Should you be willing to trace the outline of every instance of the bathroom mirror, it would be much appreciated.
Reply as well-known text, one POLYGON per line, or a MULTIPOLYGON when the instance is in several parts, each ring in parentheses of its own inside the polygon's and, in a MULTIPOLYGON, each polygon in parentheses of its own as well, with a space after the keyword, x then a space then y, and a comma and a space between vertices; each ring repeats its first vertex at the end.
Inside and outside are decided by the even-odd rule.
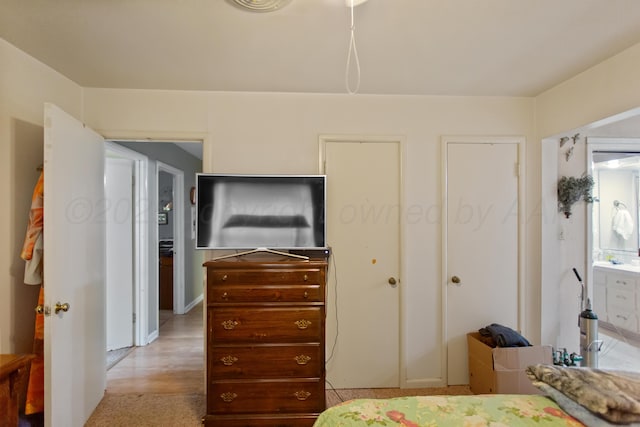
POLYGON ((604 259, 608 256, 632 255, 637 257, 639 248, 638 215, 638 203, 640 164, 640 153, 632 153, 593 151, 594 202, 592 223, 593 227, 593 238, 594 250, 598 252, 600 259, 604 259))

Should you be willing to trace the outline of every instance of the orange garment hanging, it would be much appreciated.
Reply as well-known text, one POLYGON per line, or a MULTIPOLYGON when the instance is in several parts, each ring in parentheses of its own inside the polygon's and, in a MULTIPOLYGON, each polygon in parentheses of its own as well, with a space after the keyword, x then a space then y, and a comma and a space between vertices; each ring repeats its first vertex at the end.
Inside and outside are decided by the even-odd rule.
MULTIPOLYGON (((28 415, 38 413, 44 411, 44 356, 43 352, 44 342, 44 314, 36 314, 34 339, 33 346, 33 353, 37 356, 32 360, 31 365, 25 407, 25 414, 28 415)), ((39 294, 38 305, 44 306, 44 287, 41 286, 39 294)))
POLYGON ((26 261, 31 260, 34 255, 34 249, 37 239, 42 234, 43 226, 43 220, 44 208, 43 204, 44 190, 44 171, 41 171, 33 192, 31 206, 29 214, 29 221, 21 254, 21 258, 26 261))
MULTIPOLYGON (((42 252, 43 222, 44 174, 42 170, 33 192, 28 226, 21 256, 26 261, 25 272, 25 284, 40 285, 38 305, 44 306, 44 287, 42 278, 43 250, 42 252)), ((26 399, 25 414, 29 415, 44 411, 44 314, 36 313, 33 348, 33 352, 36 356, 31 365, 26 399)))

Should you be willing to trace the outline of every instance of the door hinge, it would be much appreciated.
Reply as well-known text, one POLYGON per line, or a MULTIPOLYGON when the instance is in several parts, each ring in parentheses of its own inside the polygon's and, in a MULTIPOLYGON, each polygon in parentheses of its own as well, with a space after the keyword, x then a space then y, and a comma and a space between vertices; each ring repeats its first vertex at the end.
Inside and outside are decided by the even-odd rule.
POLYGON ((520 176, 521 171, 520 170, 520 164, 521 163, 517 162, 515 164, 515 176, 519 178, 520 176))
POLYGON ((133 323, 136 323, 137 319, 136 313, 134 312, 132 317, 133 323))

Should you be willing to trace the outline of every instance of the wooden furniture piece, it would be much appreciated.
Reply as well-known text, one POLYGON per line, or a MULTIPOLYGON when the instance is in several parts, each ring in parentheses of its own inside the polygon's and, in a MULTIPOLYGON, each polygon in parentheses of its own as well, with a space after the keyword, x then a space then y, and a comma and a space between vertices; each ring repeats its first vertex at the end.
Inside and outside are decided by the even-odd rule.
POLYGON ((159 258, 160 262, 159 275, 159 310, 173 310, 173 255, 161 255, 159 258))
POLYGON ((327 260, 299 260, 283 257, 257 260, 253 257, 238 257, 206 262, 207 286, 206 298, 207 412, 203 419, 204 426, 284 426, 293 427, 312 426, 318 414, 325 409, 325 293, 327 260))
POLYGON ((29 354, 23 354, 19 355, 11 354, 0 354, 0 426, 17 426, 19 421, 19 411, 26 389, 31 361, 36 356, 29 354))

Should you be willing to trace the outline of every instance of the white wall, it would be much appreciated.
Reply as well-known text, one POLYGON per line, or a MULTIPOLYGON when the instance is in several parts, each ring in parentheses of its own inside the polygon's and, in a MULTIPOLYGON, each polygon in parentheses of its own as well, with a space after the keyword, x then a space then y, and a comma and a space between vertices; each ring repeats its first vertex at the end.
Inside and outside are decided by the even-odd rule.
MULTIPOLYGON (((7 237, 0 247, 0 352, 10 352, 27 344, 30 338, 21 326, 31 317, 32 304, 24 304, 16 293, 21 287, 23 263, 17 258, 22 242, 31 191, 37 177, 31 167, 41 161, 42 102, 54 102, 108 137, 149 137, 157 139, 202 139, 204 143, 204 171, 301 172, 317 172, 318 134, 382 134, 403 135, 407 142, 407 162, 404 172, 406 205, 426 208, 440 203, 440 136, 445 134, 494 135, 523 135, 527 138, 526 195, 527 216, 526 249, 527 331, 534 342, 554 343, 559 323, 577 324, 573 315, 561 322, 566 305, 575 300, 575 281, 570 268, 585 261, 585 216, 577 207, 572 221, 565 222, 567 239, 561 244, 557 239, 558 215, 555 209, 554 186, 559 174, 580 173, 584 166, 584 147, 580 145, 572 162, 565 166, 555 144, 559 135, 574 132, 593 122, 640 106, 640 44, 532 99, 477 97, 421 97, 221 93, 83 89, 0 39, 0 171, 0 194, 12 202, 0 209, 0 232, 7 237), (558 161, 554 166, 543 164, 541 159, 558 161), (553 308, 540 314, 540 306, 553 308)), ((409 379, 426 379, 439 376, 440 280, 440 237, 438 220, 427 219, 407 225, 404 246, 408 291, 405 296, 411 303, 405 314, 408 336, 406 354, 409 379)), ((568 325, 560 345, 576 336, 568 325)))
POLYGON ((640 69, 640 43, 551 89, 539 95, 536 99, 537 133, 540 138, 555 136, 576 129, 581 129, 595 122, 638 107, 640 103, 640 81, 637 77, 640 69))
POLYGON ((24 261, 19 257, 24 239, 33 189, 39 174, 35 169, 43 162, 43 102, 53 102, 77 117, 82 117, 82 90, 78 85, 20 51, 0 38, 0 119, 0 194, 4 203, 0 204, 0 259, 0 353, 27 352, 32 350, 34 320, 34 309, 36 305, 39 287, 24 285, 24 261))
MULTIPOLYGON (((205 142, 204 171, 247 173, 318 173, 318 137, 323 134, 400 135, 406 139, 406 162, 404 166, 405 198, 407 211, 439 212, 441 181, 440 136, 450 134, 483 135, 522 135, 533 142, 533 100, 524 98, 390 96, 179 92, 85 89, 85 119, 91 127, 108 136, 113 134, 172 138, 199 133, 205 142)), ((413 215, 406 225, 403 250, 407 274, 403 281, 407 306, 403 321, 407 331, 406 350, 407 378, 416 382, 440 378, 441 289, 440 228, 439 218, 425 215, 417 221, 413 215)), ((536 298, 539 293, 536 269, 540 259, 535 245, 527 245, 527 289, 532 295, 533 306, 528 311, 531 330, 540 330, 536 298)), ((538 165, 537 150, 528 151, 528 165, 538 165)), ((529 233, 539 234, 539 222, 533 221, 526 225, 529 233)), ((533 180, 531 184, 535 189, 540 186, 533 180)))
POLYGON ((536 100, 537 133, 542 142, 542 156, 548 163, 543 165, 541 204, 545 214, 541 220, 542 244, 541 284, 542 316, 541 340, 561 348, 566 346, 569 351, 579 351, 579 332, 577 324, 579 309, 579 285, 571 268, 576 267, 585 282, 589 282, 587 263, 587 204, 581 203, 575 206, 571 218, 567 219, 556 210, 556 186, 558 178, 564 175, 579 176, 587 170, 586 159, 586 148, 583 137, 576 146, 573 157, 568 162, 564 157, 558 141, 561 136, 571 136, 578 132, 582 135, 598 135, 597 126, 608 121, 611 116, 622 116, 640 106, 640 81, 637 77, 640 70, 640 43, 538 96, 536 100), (558 238, 560 230, 565 236, 564 241, 558 238))

